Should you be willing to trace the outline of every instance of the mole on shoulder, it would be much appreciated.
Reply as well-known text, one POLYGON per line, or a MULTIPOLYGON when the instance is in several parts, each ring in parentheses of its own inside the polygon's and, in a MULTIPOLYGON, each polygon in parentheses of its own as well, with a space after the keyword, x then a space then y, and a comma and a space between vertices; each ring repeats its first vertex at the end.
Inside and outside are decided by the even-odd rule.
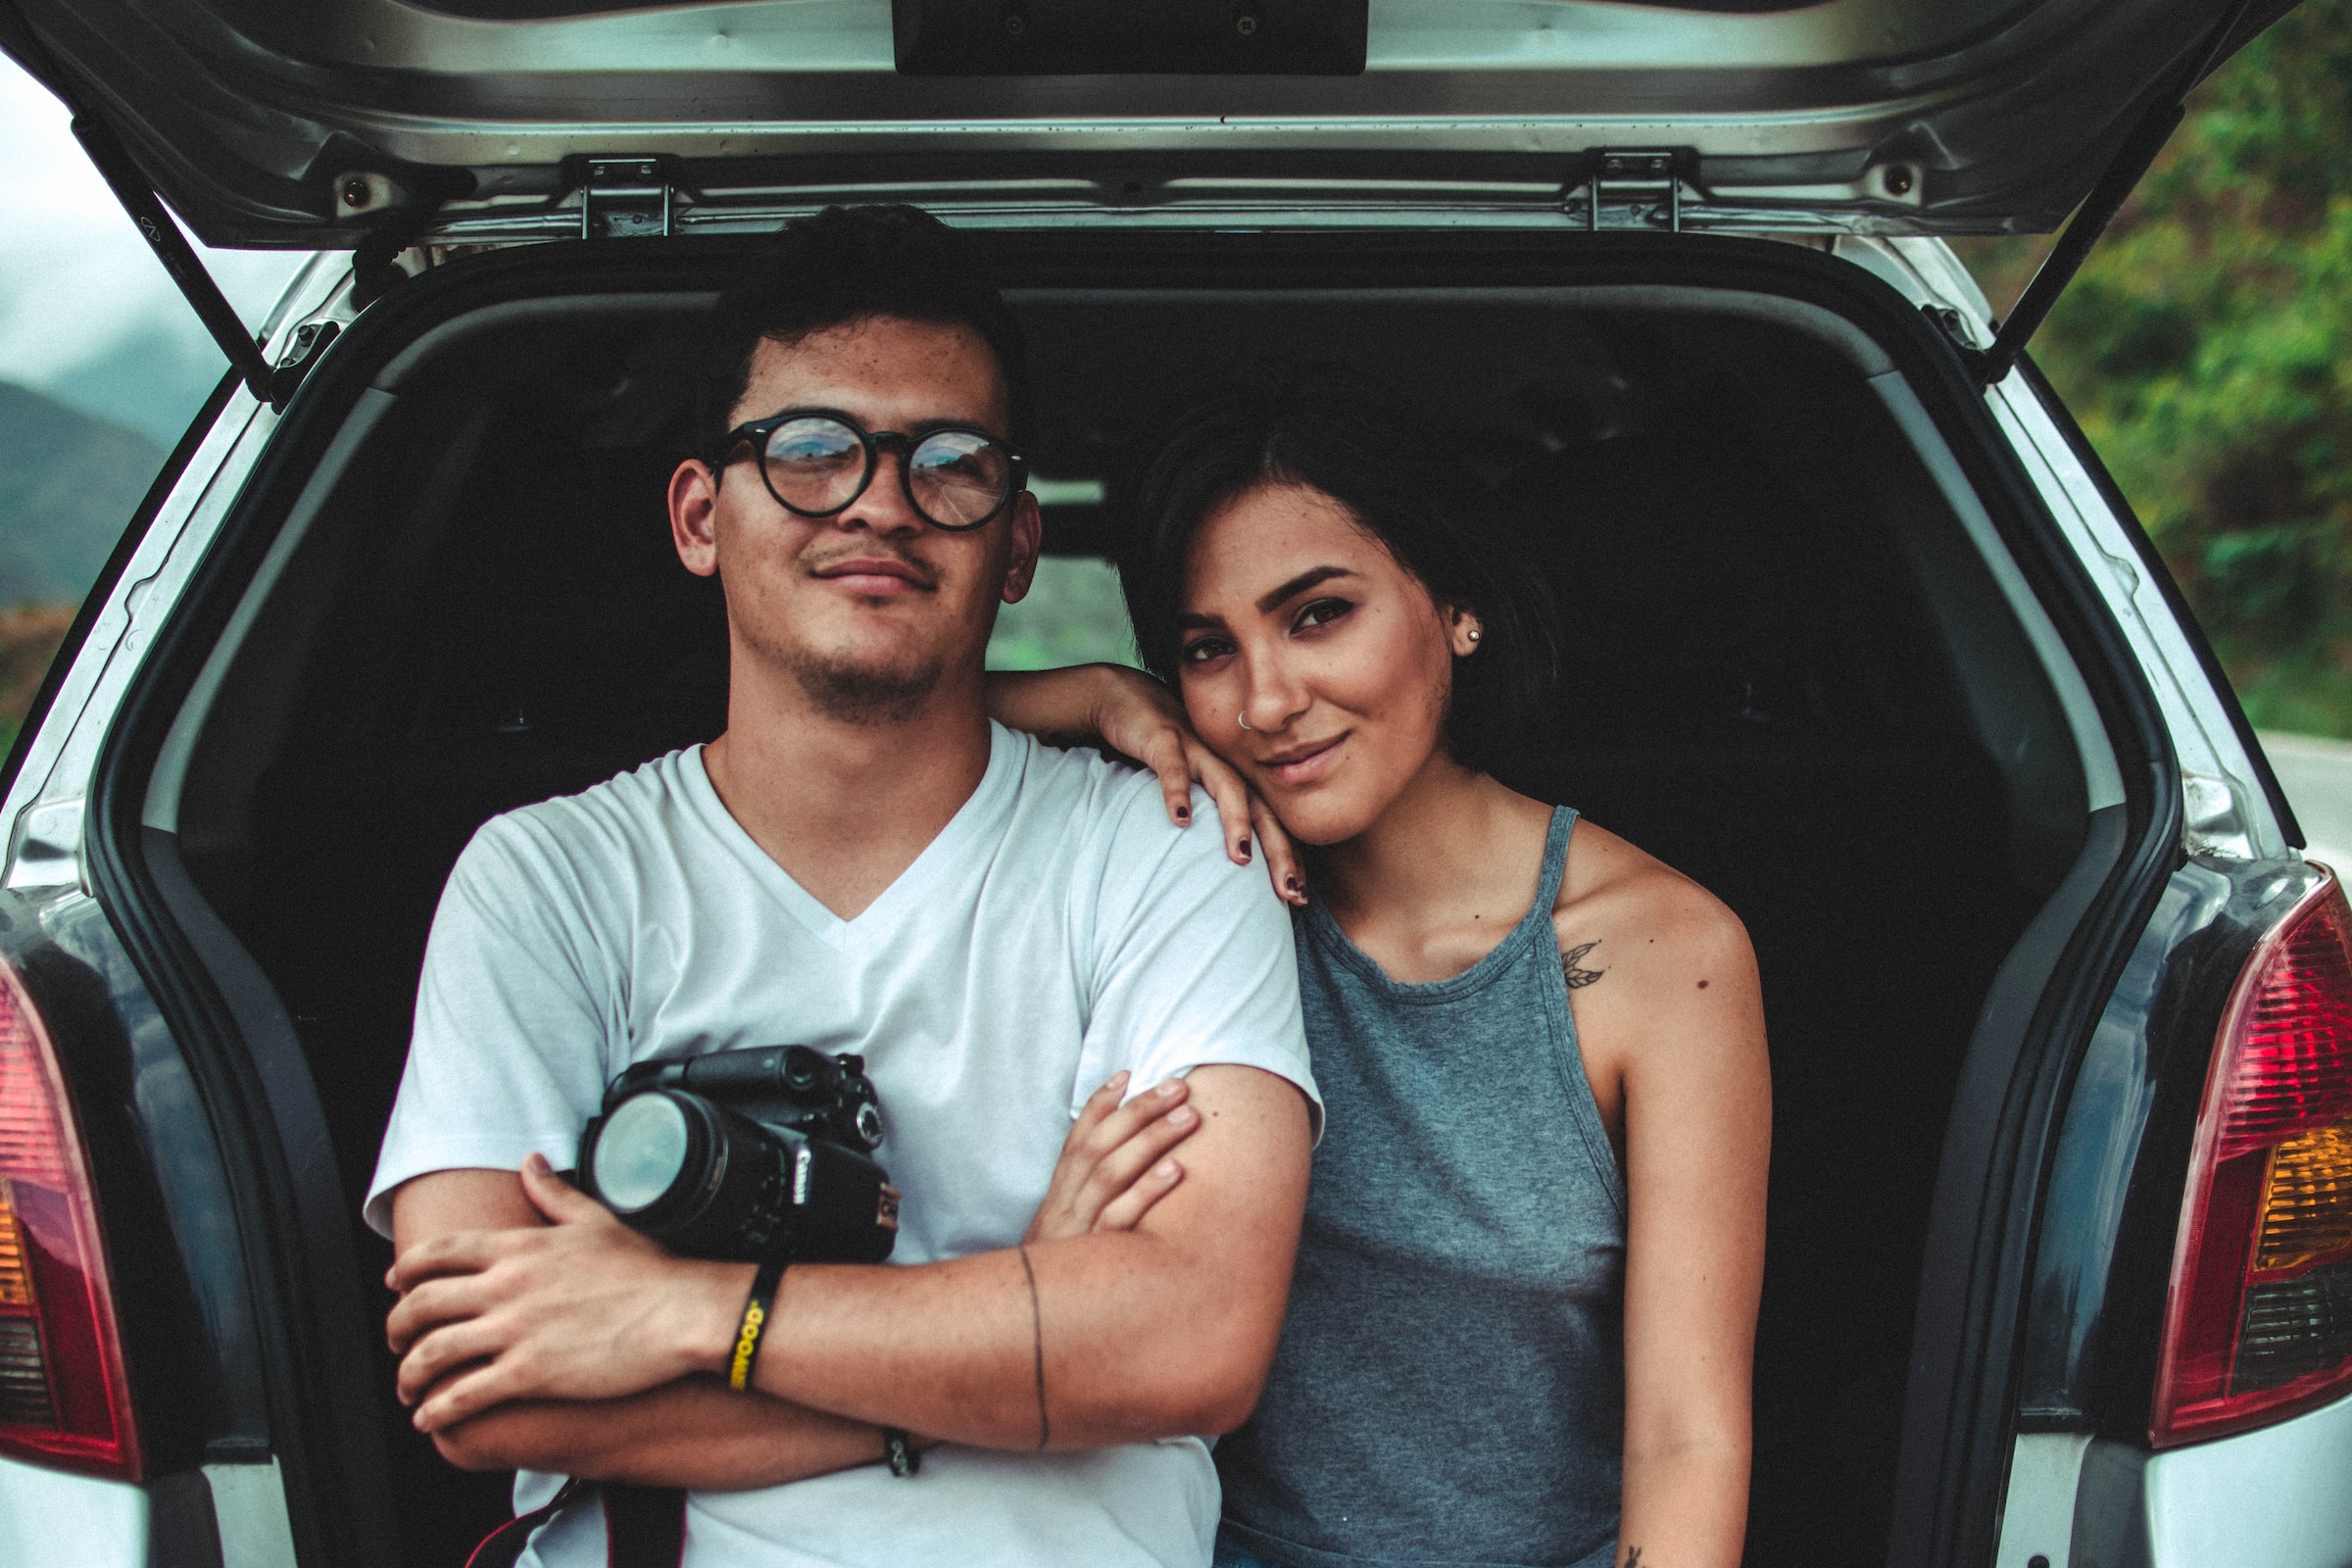
POLYGON ((1697 982, 1697 989, 1706 989, 1709 983, 1706 979, 1702 979, 1697 982))

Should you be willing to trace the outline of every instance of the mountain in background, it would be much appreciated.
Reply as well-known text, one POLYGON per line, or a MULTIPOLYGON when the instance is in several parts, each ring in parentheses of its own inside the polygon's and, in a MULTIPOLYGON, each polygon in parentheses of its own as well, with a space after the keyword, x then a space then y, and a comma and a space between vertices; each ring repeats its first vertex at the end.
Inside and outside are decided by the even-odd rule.
POLYGON ((133 331, 100 354, 41 382, 40 390, 59 403, 99 419, 143 434, 169 450, 179 439, 225 371, 226 361, 207 340, 190 341, 187 333, 153 324, 133 331))
POLYGON ((73 606, 84 596, 166 459, 167 449, 140 431, 85 414, 31 389, 0 381, 0 612, 19 606, 73 606))

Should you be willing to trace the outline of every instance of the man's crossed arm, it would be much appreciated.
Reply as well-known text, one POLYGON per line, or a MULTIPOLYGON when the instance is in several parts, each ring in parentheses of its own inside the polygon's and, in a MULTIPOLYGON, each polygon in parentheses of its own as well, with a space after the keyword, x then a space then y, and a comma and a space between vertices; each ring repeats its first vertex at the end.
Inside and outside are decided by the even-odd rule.
POLYGON ((548 1172, 446 1171, 408 1182, 395 1197, 397 1305, 389 1322, 403 1396, 451 1459, 479 1468, 522 1467, 652 1484, 722 1489, 770 1485, 879 1458, 879 1425, 995 1449, 1074 1448, 1232 1429, 1252 1407, 1278 1340, 1305 1194, 1311 1132, 1305 1098, 1290 1083, 1252 1067, 1204 1066, 1187 1080, 1199 1129, 1173 1126, 1148 1095, 1114 1116, 1101 1097, 1078 1126, 1025 1248, 914 1266, 797 1265, 788 1271, 756 1366, 757 1397, 721 1387, 753 1267, 674 1258, 548 1172), (1179 1185, 1151 1163, 1176 1136, 1186 1139, 1179 1185))

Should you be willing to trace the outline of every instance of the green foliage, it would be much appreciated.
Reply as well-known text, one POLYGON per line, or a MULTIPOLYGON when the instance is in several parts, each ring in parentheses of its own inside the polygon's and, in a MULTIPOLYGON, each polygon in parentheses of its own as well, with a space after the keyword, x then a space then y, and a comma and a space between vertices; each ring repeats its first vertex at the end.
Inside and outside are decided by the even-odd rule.
MULTIPOLYGON (((2201 87, 2175 140, 2062 300, 2034 345, 2035 357, 2110 466, 2195 607, 2257 724, 2352 736, 2352 0, 2308 0, 2201 87)), ((1970 247, 1970 259, 1990 285, 2021 280, 2027 259, 2015 241, 1970 247)))
POLYGON ((1016 670, 1054 668, 1074 663, 1101 662, 1133 664, 1138 662, 1115 568, 1105 562, 1083 558, 1048 557, 1041 560, 1031 590, 1020 603, 1002 608, 987 653, 988 668, 1016 670))

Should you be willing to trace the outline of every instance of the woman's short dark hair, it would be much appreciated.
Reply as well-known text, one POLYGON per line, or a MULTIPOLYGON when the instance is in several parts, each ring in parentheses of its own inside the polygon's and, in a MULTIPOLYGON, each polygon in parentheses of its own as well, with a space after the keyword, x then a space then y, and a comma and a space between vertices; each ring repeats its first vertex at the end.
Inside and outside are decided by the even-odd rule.
POLYGON ((970 328, 989 346, 1003 375, 1015 436, 1025 419, 1027 391, 1021 336, 977 241, 911 205, 890 204, 828 208, 787 223, 769 240, 745 280, 722 295, 710 313, 696 411, 696 440, 705 450, 723 438, 749 383, 754 354, 762 339, 791 344, 824 330, 878 317, 970 328))
POLYGON ((1140 653, 1146 666, 1173 684, 1178 673, 1178 617, 1190 546, 1202 522, 1261 483, 1294 484, 1315 489, 1342 505, 1440 603, 1475 612, 1483 630, 1477 653, 1455 660, 1445 744, 1465 766, 1490 771, 1511 759, 1545 722, 1560 662, 1549 594, 1507 531, 1494 526, 1488 488, 1454 457, 1445 429, 1383 381, 1337 364, 1283 362, 1250 367, 1195 394, 1165 422, 1166 436, 1134 482, 1117 564, 1140 653))

